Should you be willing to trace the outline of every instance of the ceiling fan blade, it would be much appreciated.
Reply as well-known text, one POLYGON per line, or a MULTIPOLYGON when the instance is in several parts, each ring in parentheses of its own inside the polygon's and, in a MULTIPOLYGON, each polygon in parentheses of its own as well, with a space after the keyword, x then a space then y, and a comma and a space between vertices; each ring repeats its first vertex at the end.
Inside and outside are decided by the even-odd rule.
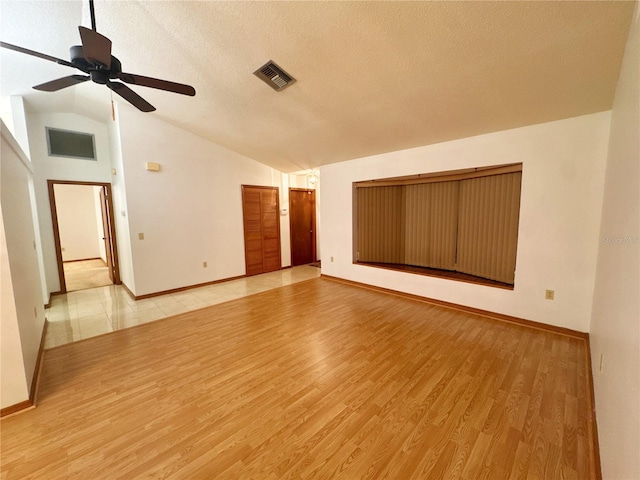
POLYGON ((4 42, 0 42, 0 47, 12 50, 50 61, 63 65, 72 67, 76 68, 73 64, 65 60, 31 50, 4 42))
POLYGON ((109 88, 116 93, 140 110, 144 112, 151 112, 157 110, 153 106, 124 84, 117 82, 107 82, 106 84, 108 88, 109 88))
POLYGON ((127 83, 151 88, 158 89, 190 96, 195 96, 195 90, 192 86, 144 76, 134 74, 124 73, 121 72, 116 76, 121 80, 127 83))
POLYGON ((64 77, 32 87, 37 90, 49 92, 54 92, 77 84, 82 83, 90 79, 90 76, 76 75, 64 77))
POLYGON ((111 63, 111 50, 112 42, 106 37, 94 31, 81 26, 78 26, 81 38, 84 55, 86 60, 94 65, 97 63, 103 65, 106 69, 110 69, 111 63))

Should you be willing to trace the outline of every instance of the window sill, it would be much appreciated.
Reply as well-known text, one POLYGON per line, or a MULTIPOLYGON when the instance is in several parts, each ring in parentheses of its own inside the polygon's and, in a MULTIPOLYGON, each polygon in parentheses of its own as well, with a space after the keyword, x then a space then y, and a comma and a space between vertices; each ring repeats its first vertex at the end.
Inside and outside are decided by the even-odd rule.
POLYGON ((426 276, 440 278, 450 280, 487 286, 509 290, 514 290, 514 285, 483 278, 459 272, 407 265, 382 263, 364 262, 354 261, 353 264, 385 269, 426 276))

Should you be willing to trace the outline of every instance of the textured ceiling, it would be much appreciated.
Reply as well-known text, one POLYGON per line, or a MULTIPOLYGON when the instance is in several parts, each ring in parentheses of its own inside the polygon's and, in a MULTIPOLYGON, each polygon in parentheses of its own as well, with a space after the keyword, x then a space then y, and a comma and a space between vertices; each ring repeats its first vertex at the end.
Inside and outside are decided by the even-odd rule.
MULTIPOLYGON (((95 0, 97 30, 113 40, 113 54, 122 61, 124 71, 191 84, 198 90, 194 98, 138 87, 133 88, 159 109, 150 114, 283 171, 294 171, 350 159, 610 109, 635 2, 252 2, 114 1, 95 0), (283 92, 275 92, 251 73, 271 58, 298 80, 283 92)), ((87 1, 0 1, 0 40, 68 59, 68 47, 79 43, 78 25, 90 26, 87 1)), ((90 82, 55 93, 35 92, 30 86, 74 73, 72 69, 3 49, 0 53, 1 95, 23 95, 29 109, 40 111, 68 111, 108 119, 110 91, 90 82)))

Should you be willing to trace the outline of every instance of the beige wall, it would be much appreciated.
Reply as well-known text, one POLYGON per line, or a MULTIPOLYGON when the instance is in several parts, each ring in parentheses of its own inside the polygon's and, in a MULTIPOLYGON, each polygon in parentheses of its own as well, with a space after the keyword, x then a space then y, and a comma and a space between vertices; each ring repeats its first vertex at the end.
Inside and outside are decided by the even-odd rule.
POLYGON ((100 247, 102 236, 98 229, 98 220, 96 216, 97 204, 93 186, 83 185, 55 184, 54 188, 59 230, 63 261, 71 261, 101 257, 100 247))
POLYGON ((321 192, 322 242, 323 254, 322 273, 365 283, 586 332, 589 328, 598 244, 604 175, 609 134, 610 112, 589 115, 354 160, 321 168, 322 188, 321 192), (511 163, 523 162, 520 217, 516 265, 515 286, 513 291, 352 264, 352 182, 407 175, 511 163), (545 289, 555 290, 555 301, 545 300, 545 289))
POLYGON ((637 6, 635 20, 630 33, 612 111, 609 151, 607 163, 592 320, 590 332, 596 402, 596 411, 600 442, 601 461, 604 479, 640 479, 640 299, 640 166, 640 29, 637 6))
POLYGON ((51 215, 48 192, 47 179, 99 182, 107 183, 112 181, 110 148, 107 125, 77 114, 67 113, 27 113, 27 124, 32 165, 34 170, 34 186, 37 205, 44 264, 48 293, 59 291, 60 289, 51 215), (48 156, 45 127, 50 127, 95 134, 97 161, 48 156))
POLYGON ((0 319, 1 356, 0 361, 0 409, 27 400, 37 360, 44 320, 44 305, 42 301, 41 278, 36 247, 36 238, 30 188, 32 177, 30 163, 3 123, 1 127, 2 141, 0 151, 0 197, 2 234, 0 241, 1 262, 0 267, 1 294, 0 319))
MULTIPOLYGON (((117 199, 117 221, 127 219, 130 237, 132 270, 135 285, 128 285, 137 296, 236 276, 245 275, 243 224, 241 185, 279 186, 281 207, 285 204, 282 173, 163 121, 151 115, 145 115, 126 105, 121 105, 118 111, 121 163, 118 167, 124 188, 124 196, 119 185, 115 195, 127 200, 125 206, 117 199), (145 162, 160 163, 160 172, 145 171, 145 162), (139 240, 139 233, 144 233, 144 240, 139 240), (207 262, 208 267, 203 269, 203 262, 207 262)), ((289 249, 288 216, 280 216, 282 265, 289 265, 289 249)))

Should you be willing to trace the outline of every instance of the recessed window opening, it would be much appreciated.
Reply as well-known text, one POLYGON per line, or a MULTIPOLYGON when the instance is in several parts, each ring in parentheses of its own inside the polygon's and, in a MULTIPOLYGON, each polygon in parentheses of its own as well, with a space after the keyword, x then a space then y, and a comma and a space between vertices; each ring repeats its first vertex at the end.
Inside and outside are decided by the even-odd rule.
POLYGON ((373 180, 354 183, 354 259, 355 263, 508 288, 513 288, 515 275, 522 164, 504 165, 373 180))
POLYGON ((96 161, 95 146, 95 138, 93 134, 65 130, 45 127, 46 133, 48 152, 48 156, 54 156, 96 161))

